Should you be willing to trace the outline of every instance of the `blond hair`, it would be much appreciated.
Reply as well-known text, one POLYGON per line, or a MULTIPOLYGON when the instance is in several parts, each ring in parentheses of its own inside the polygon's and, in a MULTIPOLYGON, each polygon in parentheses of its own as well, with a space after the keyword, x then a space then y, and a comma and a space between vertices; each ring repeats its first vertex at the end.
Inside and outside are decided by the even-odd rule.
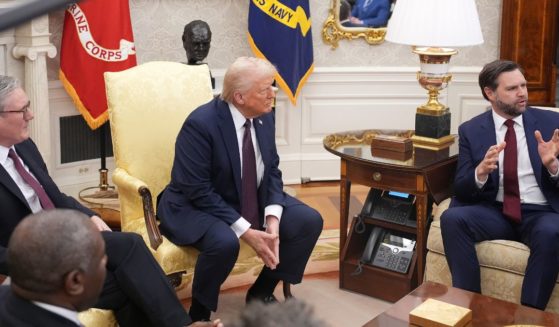
POLYGON ((235 91, 245 92, 251 88, 257 80, 263 77, 273 77, 277 72, 276 67, 267 60, 253 57, 239 57, 230 65, 225 74, 223 83, 223 87, 221 95, 221 99, 230 103, 232 103, 235 91))

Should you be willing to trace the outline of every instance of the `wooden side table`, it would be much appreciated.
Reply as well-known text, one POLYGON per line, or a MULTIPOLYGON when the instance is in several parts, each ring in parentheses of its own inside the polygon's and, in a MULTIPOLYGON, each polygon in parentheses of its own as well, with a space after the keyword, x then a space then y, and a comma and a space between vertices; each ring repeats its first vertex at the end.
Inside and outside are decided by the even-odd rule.
POLYGON ((407 294, 422 282, 425 262, 427 227, 433 201, 437 203, 450 196, 457 160, 458 145, 454 144, 448 148, 437 151, 415 148, 410 158, 406 160, 389 159, 375 155, 370 146, 372 140, 377 133, 409 137, 414 131, 387 131, 367 130, 337 133, 326 136, 323 141, 325 149, 341 158, 340 191, 340 287, 390 301, 396 301, 407 294), (416 228, 374 219, 366 219, 365 224, 400 232, 415 238, 416 242, 415 252, 408 273, 404 274, 368 265, 362 265, 362 273, 355 273, 369 235, 354 233, 355 218, 348 231, 349 200, 352 183, 357 183, 381 190, 409 193, 415 196, 416 228))
POLYGON ((409 322, 409 312, 429 298, 471 309, 472 311, 472 321, 466 326, 523 326, 527 327, 532 326, 559 326, 559 315, 550 312, 546 312, 532 308, 471 292, 428 281, 400 300, 391 307, 364 325, 363 327, 407 327, 412 325, 409 322))
POLYGON ((118 197, 114 196, 118 194, 112 191, 110 192, 96 191, 94 192, 86 189, 79 193, 79 198, 81 203, 99 215, 103 220, 113 231, 121 231, 120 208, 118 197))

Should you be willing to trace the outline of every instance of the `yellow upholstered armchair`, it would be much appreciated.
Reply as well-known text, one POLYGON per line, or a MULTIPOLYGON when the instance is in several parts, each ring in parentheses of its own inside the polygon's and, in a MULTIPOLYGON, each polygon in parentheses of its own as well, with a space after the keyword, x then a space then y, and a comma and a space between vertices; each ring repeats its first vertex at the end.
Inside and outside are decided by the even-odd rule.
POLYGON ((194 266, 198 253, 194 248, 176 246, 161 235, 155 217, 155 198, 170 181, 170 174, 173 162, 175 140, 184 121, 193 109, 211 100, 213 96, 208 65, 189 65, 173 62, 149 62, 121 72, 111 72, 105 74, 107 98, 116 168, 112 176, 112 180, 118 188, 122 231, 139 233, 149 245, 156 259, 176 288, 181 282, 180 275, 194 266))
MULTIPOLYGON (((172 284, 176 287, 183 283, 182 291, 188 289, 198 252, 192 247, 184 247, 176 246, 160 234, 155 216, 155 198, 169 182, 174 156, 174 148, 177 135, 184 121, 193 109, 211 100, 213 96, 208 65, 197 66, 171 62, 149 62, 121 72, 105 73, 105 80, 114 154, 116 166, 111 179, 118 188, 122 231, 139 233, 149 245, 155 258, 169 277, 172 284)), ((254 251, 246 243, 242 242, 237 262, 232 273, 235 277, 231 283, 237 286, 247 281, 242 276, 260 269, 263 265, 254 251)), ((290 297, 289 284, 285 283, 283 292, 290 297)))
MULTIPOLYGON (((160 235, 155 217, 153 197, 157 196, 170 180, 170 172, 173 161, 175 139, 184 121, 193 109, 211 100, 213 96, 208 65, 191 66, 173 62, 149 62, 121 72, 105 73, 105 79, 116 168, 112 176, 113 182, 118 186, 122 231, 139 233, 149 245, 155 258, 169 277, 173 286, 177 287, 181 282, 181 274, 194 267, 198 252, 194 248, 176 246, 160 235)), ((91 309, 79 314, 79 319, 86 327, 110 327, 118 325, 114 316, 110 310, 91 309)))

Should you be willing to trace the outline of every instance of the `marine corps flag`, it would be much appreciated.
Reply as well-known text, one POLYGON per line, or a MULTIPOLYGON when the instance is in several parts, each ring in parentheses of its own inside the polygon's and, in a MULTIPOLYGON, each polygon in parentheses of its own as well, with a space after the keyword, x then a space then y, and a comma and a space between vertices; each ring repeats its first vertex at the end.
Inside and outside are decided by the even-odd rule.
POLYGON ((313 49, 309 0, 250 0, 249 17, 249 42, 253 52, 258 57, 265 58, 277 67, 279 76, 275 76, 278 84, 289 97, 292 103, 296 105, 296 99, 302 87, 313 69, 313 49))
POLYGON ((91 129, 95 129, 107 121, 108 117, 104 79, 103 74, 108 71, 121 71, 136 65, 136 59, 128 0, 86 0, 71 5, 66 9, 61 48, 59 77, 71 98, 91 129))

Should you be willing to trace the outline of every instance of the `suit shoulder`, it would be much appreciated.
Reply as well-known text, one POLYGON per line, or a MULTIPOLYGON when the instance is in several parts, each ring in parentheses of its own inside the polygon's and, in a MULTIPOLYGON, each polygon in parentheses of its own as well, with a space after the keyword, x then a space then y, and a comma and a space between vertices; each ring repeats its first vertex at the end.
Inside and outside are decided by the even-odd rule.
POLYGON ((478 126, 483 122, 485 122, 489 117, 487 116, 490 116, 492 111, 488 109, 488 111, 482 113, 460 124, 459 129, 463 129, 461 130, 472 128, 470 127, 478 126))
POLYGON ((535 116, 539 118, 548 119, 558 119, 559 117, 559 110, 554 110, 544 109, 532 107, 528 107, 527 110, 529 112, 535 116))
POLYGON ((207 121, 211 119, 216 116, 217 116, 220 105, 221 100, 215 98, 207 103, 202 105, 197 108, 188 116, 187 120, 202 120, 207 121))
POLYGON ((22 149, 30 150, 39 152, 38 151, 38 149, 36 145, 31 138, 28 138, 28 139, 16 145, 17 148, 22 149))

